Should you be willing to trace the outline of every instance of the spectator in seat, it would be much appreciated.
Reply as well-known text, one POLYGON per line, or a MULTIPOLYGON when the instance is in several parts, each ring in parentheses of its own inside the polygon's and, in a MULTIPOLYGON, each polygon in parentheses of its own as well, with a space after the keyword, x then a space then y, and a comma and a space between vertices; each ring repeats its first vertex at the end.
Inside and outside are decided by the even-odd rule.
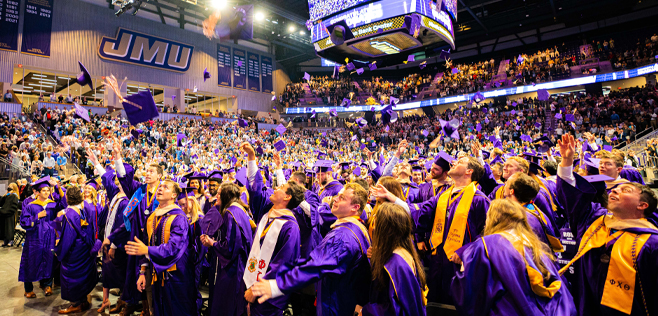
POLYGON ((11 90, 7 90, 6 94, 4 96, 4 102, 13 102, 13 97, 10 91, 11 90))

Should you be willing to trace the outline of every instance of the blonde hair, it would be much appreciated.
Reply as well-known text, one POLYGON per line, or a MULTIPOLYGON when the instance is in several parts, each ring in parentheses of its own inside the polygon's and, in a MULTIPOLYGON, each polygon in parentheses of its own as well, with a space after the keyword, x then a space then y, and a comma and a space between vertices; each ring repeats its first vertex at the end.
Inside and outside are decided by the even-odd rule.
MULTIPOLYGON (((95 189, 90 185, 85 185, 85 187, 83 188, 87 189, 87 186, 91 192, 91 197, 92 203, 95 207, 97 204, 97 198, 98 194, 96 189, 95 189)), ((84 190, 83 193, 83 199, 85 199, 84 194, 84 190)))
MULTIPOLYGON (((547 257, 551 260, 555 260, 547 244, 540 241, 527 222, 527 213, 525 208, 518 203, 507 199, 496 199, 491 202, 487 215, 483 236, 491 235, 508 231, 514 231, 517 236, 521 237, 524 241, 524 245, 532 250, 533 261, 546 280, 550 277, 550 273, 541 259, 543 255, 547 257)), ((507 238, 504 233, 500 235, 507 238)))
POLYGON ((510 160, 517 162, 519 166, 523 171, 523 172, 527 174, 529 171, 529 162, 526 160, 522 158, 517 156, 513 156, 513 157, 508 158, 508 162, 510 160))
POLYGON ((192 207, 186 207, 186 211, 190 216, 189 222, 190 224, 194 224, 199 218, 199 214, 203 212, 202 211, 200 205, 195 197, 187 197, 187 199, 192 201, 192 207))

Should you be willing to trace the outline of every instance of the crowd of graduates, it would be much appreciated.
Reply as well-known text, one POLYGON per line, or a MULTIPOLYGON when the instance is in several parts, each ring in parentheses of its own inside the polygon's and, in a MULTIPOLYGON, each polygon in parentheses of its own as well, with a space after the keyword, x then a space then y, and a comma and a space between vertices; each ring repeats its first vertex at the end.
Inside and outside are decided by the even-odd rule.
MULTIPOLYGON (((75 132, 60 137, 62 148, 79 153, 88 182, 47 176, 32 180, 31 195, 22 200, 20 225, 26 232, 19 274, 27 299, 37 298, 32 282, 39 282, 46 296, 53 294, 53 270, 59 276, 60 296, 71 303, 60 310, 61 315, 89 310, 88 295, 100 281, 103 286, 103 300, 97 310, 129 315, 141 309, 143 315, 284 315, 335 315, 426 315, 427 301, 452 306, 463 315, 641 315, 658 313, 658 303, 651 299, 658 291, 658 221, 656 194, 645 185, 637 165, 629 164, 629 154, 609 147, 591 121, 564 131, 561 137, 542 135, 540 119, 552 106, 564 113, 579 113, 593 119, 612 108, 655 112, 652 86, 602 97, 568 96, 543 101, 528 99, 506 104, 458 108, 442 114, 440 118, 383 116, 379 124, 350 123, 347 129, 320 133, 282 125, 271 131, 258 130, 256 123, 241 119, 224 125, 192 120, 148 121, 132 126, 119 118, 93 117, 87 122, 74 116, 60 123, 75 132), (108 297, 111 289, 121 290, 120 300, 112 305, 108 297), (205 303, 199 290, 206 285, 210 295, 205 303), (100 280, 97 271, 98 257, 103 272, 100 280)), ((636 117, 629 115, 618 119, 630 122, 636 117)))

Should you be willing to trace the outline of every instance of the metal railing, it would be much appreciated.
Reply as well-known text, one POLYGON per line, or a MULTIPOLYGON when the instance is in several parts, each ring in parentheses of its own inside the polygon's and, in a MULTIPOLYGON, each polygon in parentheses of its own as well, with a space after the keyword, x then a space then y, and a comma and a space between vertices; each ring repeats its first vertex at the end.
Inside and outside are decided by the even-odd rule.
POLYGON ((622 151, 626 151, 631 150, 635 151, 636 153, 644 150, 645 145, 647 139, 654 138, 658 137, 658 129, 654 130, 653 130, 648 129, 637 135, 635 140, 629 144, 621 148, 622 151), (646 134, 638 138, 637 137, 638 136, 645 132, 646 131, 647 132, 646 134))
POLYGON ((10 161, 4 158, 0 158, 0 178, 4 178, 8 179, 10 183, 22 178, 27 178, 31 176, 30 172, 26 169, 19 165, 11 163, 10 161))
MULTIPOLYGON (((45 135, 47 140, 53 145, 59 145, 63 144, 59 140, 54 138, 51 134, 49 130, 44 127, 41 122, 32 118, 33 123, 34 123, 42 134, 45 135)), ((69 154, 65 152, 64 154, 67 158, 67 170, 71 165, 75 169, 74 173, 83 174, 77 163, 74 163, 73 156, 73 151, 69 154)), ((65 175, 60 175, 63 176, 65 175)))

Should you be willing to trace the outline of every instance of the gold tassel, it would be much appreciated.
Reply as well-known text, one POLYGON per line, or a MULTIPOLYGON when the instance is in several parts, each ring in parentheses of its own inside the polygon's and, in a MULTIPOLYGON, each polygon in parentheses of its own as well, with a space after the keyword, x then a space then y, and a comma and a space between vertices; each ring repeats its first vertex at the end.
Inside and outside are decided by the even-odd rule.
POLYGON ((131 101, 125 99, 121 94, 121 88, 127 79, 127 77, 124 78, 124 79, 119 86, 118 81, 115 76, 111 74, 110 76, 106 76, 105 81, 105 85, 112 89, 115 93, 121 103, 127 103, 136 107, 140 109, 141 111, 142 107, 141 106, 131 101))
POLYGON ((221 19, 221 14, 218 10, 216 12, 210 15, 207 19, 202 22, 203 30, 204 35, 210 40, 214 37, 216 37, 215 28, 218 23, 221 19))

